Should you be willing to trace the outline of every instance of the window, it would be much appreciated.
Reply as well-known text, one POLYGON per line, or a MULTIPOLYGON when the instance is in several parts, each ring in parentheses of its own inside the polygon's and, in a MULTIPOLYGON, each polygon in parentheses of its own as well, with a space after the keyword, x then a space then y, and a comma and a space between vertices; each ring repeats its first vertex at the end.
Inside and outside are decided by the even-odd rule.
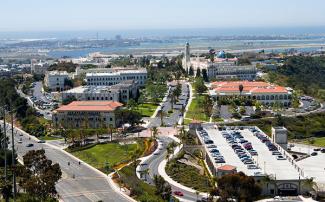
POLYGON ((110 121, 113 121, 112 117, 111 119, 110 117, 110 121))

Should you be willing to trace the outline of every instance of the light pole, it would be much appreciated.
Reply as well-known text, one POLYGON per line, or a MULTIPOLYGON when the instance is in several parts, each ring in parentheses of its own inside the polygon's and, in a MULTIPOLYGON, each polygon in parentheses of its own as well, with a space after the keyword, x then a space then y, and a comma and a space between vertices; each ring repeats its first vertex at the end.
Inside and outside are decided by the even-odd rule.
POLYGON ((2 107, 3 113, 3 122, 4 138, 3 140, 4 144, 4 150, 5 166, 5 172, 4 170, 5 178, 5 183, 7 180, 7 143, 6 128, 5 112, 5 106, 2 107))
POLYGON ((12 143, 11 141, 12 149, 12 159, 13 181, 13 189, 14 191, 13 196, 15 202, 16 200, 16 195, 17 191, 16 182, 16 178, 15 171, 16 173, 15 159, 15 155, 14 138, 14 133, 13 116, 13 110, 10 111, 11 115, 11 131, 12 135, 11 133, 12 143))

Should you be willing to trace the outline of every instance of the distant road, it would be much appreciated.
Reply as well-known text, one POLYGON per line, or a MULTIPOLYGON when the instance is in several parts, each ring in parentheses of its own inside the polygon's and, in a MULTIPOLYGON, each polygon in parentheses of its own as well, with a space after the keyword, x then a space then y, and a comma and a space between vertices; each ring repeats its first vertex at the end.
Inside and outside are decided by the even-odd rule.
MULTIPOLYGON (((106 177, 87 166, 82 163, 80 166, 77 160, 60 149, 46 143, 38 143, 36 138, 32 137, 25 133, 20 131, 15 128, 14 133, 16 151, 20 160, 27 151, 33 150, 44 149, 47 157, 55 163, 59 163, 63 174, 61 180, 57 183, 56 187, 62 201, 67 202, 91 202, 100 200, 110 202, 125 202, 129 201, 128 199, 113 190, 111 186, 106 177), (25 146, 30 143, 35 145, 32 147, 27 147, 25 146), (23 143, 17 143, 21 139, 23 143), (70 162, 70 165, 67 163, 70 162)), ((11 137, 11 133, 9 129, 9 124, 7 124, 7 135, 11 137)), ((3 126, 3 122, 0 120, 1 126, 3 126)), ((11 145, 8 146, 11 148, 11 145)))

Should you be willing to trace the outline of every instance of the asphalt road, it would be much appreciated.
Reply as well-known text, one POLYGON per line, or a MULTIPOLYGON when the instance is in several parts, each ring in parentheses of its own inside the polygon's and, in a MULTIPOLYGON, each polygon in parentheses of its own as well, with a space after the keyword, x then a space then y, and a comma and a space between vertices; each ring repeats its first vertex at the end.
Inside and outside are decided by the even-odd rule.
MULTIPOLYGON (((163 119, 163 122, 165 126, 173 126, 178 122, 182 115, 182 112, 181 114, 180 110, 182 107, 182 106, 186 107, 187 100, 189 99, 188 94, 189 96, 189 87, 187 83, 183 81, 179 81, 182 85, 182 93, 180 97, 179 96, 179 101, 175 104, 173 106, 173 113, 169 114, 168 113, 172 108, 171 103, 171 99, 168 97, 166 101, 162 103, 161 107, 165 114, 166 114, 163 119)), ((150 120, 150 124, 147 126, 150 128, 154 126, 156 126, 157 127, 161 125, 161 121, 159 113, 158 113, 156 117, 150 120)), ((171 90, 175 89, 175 87, 171 87, 171 90)))
MULTIPOLYGON (((95 171, 89 167, 81 163, 81 166, 74 158, 67 154, 63 151, 52 146, 46 143, 38 143, 33 137, 31 138, 27 135, 22 133, 15 129, 14 131, 15 147, 19 158, 21 159, 24 154, 28 151, 33 150, 44 149, 47 157, 55 163, 59 163, 60 166, 63 173, 62 175, 62 179, 57 183, 56 187, 61 199, 66 202, 83 202, 100 201, 98 200, 113 202, 123 202, 130 201, 125 198, 113 190, 113 189, 105 177, 101 174, 95 171), (30 143, 35 144, 31 147, 27 147, 25 146, 30 143), (23 143, 17 143, 20 139, 23 143), (70 165, 67 163, 70 162, 70 165)), ((11 136, 9 128, 7 134, 11 136)), ((11 148, 11 145, 8 146, 11 148)))
MULTIPOLYGON (((162 144, 155 153, 159 153, 157 155, 153 155, 153 156, 142 163, 141 167, 141 171, 143 171, 147 169, 149 169, 149 173, 145 178, 143 175, 142 179, 146 181, 147 183, 152 184, 153 184, 154 175, 159 175, 158 170, 159 165, 166 157, 168 144, 174 140, 170 138, 165 136, 160 136, 162 137, 158 137, 159 143, 162 144)), ((185 195, 182 197, 177 197, 188 201, 197 201, 197 197, 196 194, 175 186, 171 184, 172 191, 174 194, 174 191, 180 191, 185 195)), ((199 199, 203 198, 199 196, 198 199, 199 199)))

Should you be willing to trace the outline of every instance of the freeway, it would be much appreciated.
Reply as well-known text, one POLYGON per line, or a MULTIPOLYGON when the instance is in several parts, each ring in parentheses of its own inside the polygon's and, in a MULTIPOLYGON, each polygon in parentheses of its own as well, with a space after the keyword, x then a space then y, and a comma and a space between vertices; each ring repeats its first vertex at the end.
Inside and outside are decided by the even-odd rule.
MULTIPOLYGON (((57 183, 56 187, 61 200, 67 202, 89 202, 93 201, 122 202, 131 201, 127 197, 116 192, 108 180, 108 177, 100 172, 95 170, 82 162, 79 166, 79 160, 66 152, 52 145, 45 143, 39 143, 35 137, 31 136, 24 132, 15 128, 14 131, 15 148, 20 160, 27 151, 33 150, 44 149, 47 157, 55 163, 59 163, 62 171, 62 179, 57 183), (27 147, 27 144, 34 144, 30 147, 27 147)), ((9 128, 10 124, 7 124, 7 133, 8 137, 12 135, 9 128)), ((1 125, 4 125, 1 120, 1 125)), ((10 149, 11 145, 9 145, 10 149)))

